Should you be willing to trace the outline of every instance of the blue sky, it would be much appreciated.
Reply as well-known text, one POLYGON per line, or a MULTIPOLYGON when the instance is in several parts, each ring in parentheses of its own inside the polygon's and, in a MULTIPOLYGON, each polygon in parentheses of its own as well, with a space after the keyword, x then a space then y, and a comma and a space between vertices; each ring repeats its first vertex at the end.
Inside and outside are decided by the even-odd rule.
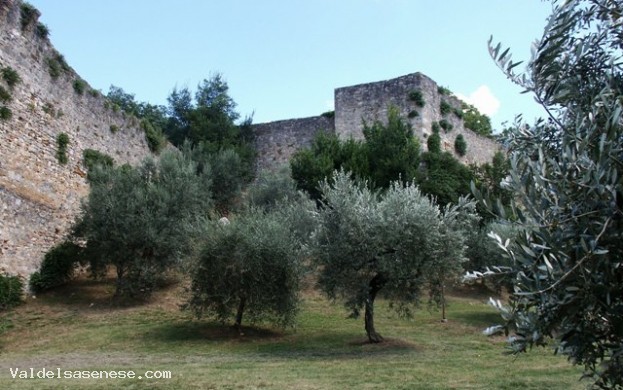
POLYGON ((255 123, 316 115, 332 109, 334 88, 382 80, 420 71, 459 95, 474 98, 474 102, 490 113, 495 128, 522 112, 528 120, 543 114, 530 95, 520 95, 521 90, 506 79, 489 57, 486 44, 490 36, 510 47, 514 60, 529 60, 531 43, 541 35, 552 6, 549 2, 536 0, 257 0, 118 0, 96 1, 72 0, 30 0, 42 13, 41 21, 50 27, 51 41, 77 72, 95 88, 107 92, 111 83, 135 94, 137 100, 166 105, 166 98, 175 86, 195 88, 198 83, 215 72, 223 73, 242 116, 253 114, 255 123))

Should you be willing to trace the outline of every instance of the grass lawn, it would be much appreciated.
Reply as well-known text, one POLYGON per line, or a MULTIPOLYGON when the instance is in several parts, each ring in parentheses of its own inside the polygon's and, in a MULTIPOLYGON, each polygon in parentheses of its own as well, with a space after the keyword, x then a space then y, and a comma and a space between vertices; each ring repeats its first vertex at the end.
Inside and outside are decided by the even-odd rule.
POLYGON ((483 328, 497 321, 497 315, 485 303, 487 297, 464 290, 449 296, 448 323, 440 323, 440 312, 421 309, 412 320, 399 319, 381 300, 376 311, 377 329, 388 341, 377 345, 367 344, 362 319, 348 319, 342 305, 332 304, 314 292, 307 293, 296 329, 246 328, 242 336, 227 326, 205 320, 196 320, 188 313, 180 311, 181 289, 176 285, 158 293, 147 303, 124 308, 110 304, 111 284, 79 279, 73 285, 40 296, 4 315, 11 325, 0 337, 0 389, 100 389, 117 388, 140 389, 520 389, 584 389, 588 382, 579 382, 581 370, 573 367, 562 357, 554 356, 551 349, 537 349, 517 357, 504 355, 505 339, 487 338, 480 333, 483 328), (9 368, 31 369, 39 370, 133 370, 140 376, 148 370, 166 370, 172 373, 172 379, 13 379, 9 368))

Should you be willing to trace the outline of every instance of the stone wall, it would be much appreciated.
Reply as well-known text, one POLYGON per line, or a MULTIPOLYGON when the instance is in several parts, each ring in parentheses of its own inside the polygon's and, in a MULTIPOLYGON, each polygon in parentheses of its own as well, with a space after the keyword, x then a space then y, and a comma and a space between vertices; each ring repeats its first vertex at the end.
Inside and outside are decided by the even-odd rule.
POLYGON ((397 109, 401 117, 405 118, 411 124, 414 134, 421 138, 422 148, 426 150, 426 138, 432 134, 433 123, 444 119, 452 125, 453 129, 447 132, 441 129, 442 148, 454 154, 454 140, 458 134, 463 134, 468 146, 467 153, 464 157, 456 156, 460 161, 466 164, 475 163, 479 164, 490 162, 495 152, 499 150, 499 145, 494 141, 479 135, 464 127, 462 119, 452 112, 442 115, 440 108, 441 102, 445 101, 453 109, 461 110, 461 104, 458 98, 452 95, 440 93, 438 85, 430 78, 420 73, 415 73, 389 80, 335 89, 335 128, 338 135, 344 139, 351 137, 355 139, 363 139, 363 122, 371 123, 376 120, 385 121, 390 107, 397 109), (419 108, 409 96, 412 91, 419 91, 425 104, 419 108))
POLYGON ((255 139, 255 144, 258 155, 257 160, 257 165, 258 169, 274 169, 287 164, 290 158, 295 151, 301 148, 310 146, 317 132, 322 131, 334 132, 334 125, 333 118, 324 116, 318 116, 306 118, 277 121, 254 125, 253 127, 255 139))
POLYGON ((0 84, 11 93, 11 100, 5 104, 13 114, 9 120, 0 120, 0 269, 25 276, 33 272, 38 266, 44 253, 52 246, 62 240, 78 212, 81 200, 88 192, 82 156, 84 149, 94 149, 112 156, 116 163, 137 163, 150 153, 144 135, 136 119, 112 110, 102 95, 92 89, 69 67, 56 78, 51 77, 48 60, 59 55, 47 38, 38 36, 36 29, 36 16, 23 30, 20 18, 21 1, 16 0, 0 0, 0 67, 11 67, 22 80, 11 90, 3 79, 0 84), (57 158, 57 136, 65 132, 69 137, 67 164, 60 164, 57 158), (83 94, 76 92, 74 84, 78 80, 84 88, 83 94))

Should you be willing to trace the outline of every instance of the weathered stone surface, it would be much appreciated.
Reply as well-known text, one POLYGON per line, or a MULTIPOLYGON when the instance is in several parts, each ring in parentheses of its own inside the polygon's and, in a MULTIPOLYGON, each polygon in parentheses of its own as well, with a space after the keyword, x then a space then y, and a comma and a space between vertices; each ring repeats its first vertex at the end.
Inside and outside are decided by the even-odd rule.
POLYGON ((421 140, 422 147, 426 151, 426 138, 432 134, 433 123, 438 123, 444 119, 453 126, 452 130, 447 132, 442 129, 440 133, 443 149, 454 153, 454 140, 458 134, 463 134, 468 146, 466 155, 462 157, 455 155, 460 161, 466 164, 474 163, 479 164, 490 162, 496 151, 500 150, 499 145, 493 140, 480 136, 463 126, 463 120, 452 112, 442 115, 440 106, 443 100, 454 109, 461 110, 461 104, 459 99, 451 95, 444 95, 439 93, 437 84, 430 78, 420 73, 414 73, 389 80, 335 89, 335 128, 338 135, 345 139, 351 137, 357 139, 363 139, 363 122, 371 123, 375 120, 386 121, 388 111, 390 107, 395 107, 403 118, 407 118, 412 127, 414 132, 421 140), (416 90, 420 92, 424 101, 424 107, 418 107, 409 97, 409 93, 416 90), (412 111, 418 112, 417 116, 409 118, 412 111))
POLYGON ((26 276, 36 270, 45 252, 52 246, 62 240, 78 212, 81 200, 88 192, 82 160, 83 150, 87 148, 98 150, 113 157, 117 163, 137 163, 150 153, 142 133, 135 119, 107 108, 106 99, 85 85, 83 94, 76 93, 73 83, 81 78, 71 69, 63 72, 55 79, 50 76, 48 60, 58 54, 49 41, 35 33, 36 18, 23 30, 20 18, 21 0, 0 0, 0 67, 10 67, 20 75, 21 82, 12 89, 1 79, 0 85, 11 92, 11 101, 5 104, 12 112, 11 120, 0 120, 0 269, 26 276), (65 132, 69 137, 67 165, 58 164, 57 156, 57 135, 65 132), (116 125, 120 130, 114 134, 110 130, 110 125, 116 125))
POLYGON ((433 123, 445 120, 453 126, 452 130, 447 132, 442 129, 440 133, 443 149, 452 153, 465 164, 490 162, 493 156, 500 148, 495 141, 477 134, 463 126, 463 120, 452 112, 442 115, 440 108, 441 102, 445 101, 453 109, 461 110, 461 103, 455 96, 439 94, 437 83, 421 73, 415 73, 389 80, 340 88, 335 90, 335 111, 334 118, 321 116, 309 118, 285 120, 255 125, 256 143, 259 153, 259 167, 263 168, 286 163, 290 157, 297 149, 309 145, 316 132, 323 130, 334 132, 342 139, 363 139, 363 122, 371 123, 375 120, 386 121, 389 108, 394 106, 403 118, 407 118, 413 129, 414 134, 420 138, 423 150, 426 150, 426 138, 432 134, 433 123), (462 157, 457 155, 454 150, 454 140, 461 133, 467 142, 467 154, 462 157), (409 93, 419 90, 425 103, 423 107, 418 107, 409 97, 409 93), (412 115, 415 110, 418 116, 412 115))
POLYGON ((322 116, 305 118, 286 120, 254 125, 253 128, 255 139, 255 146, 258 154, 257 165, 259 169, 275 169, 282 165, 288 164, 289 159, 295 151, 301 148, 310 146, 317 132, 322 131, 335 132, 333 118, 322 116))

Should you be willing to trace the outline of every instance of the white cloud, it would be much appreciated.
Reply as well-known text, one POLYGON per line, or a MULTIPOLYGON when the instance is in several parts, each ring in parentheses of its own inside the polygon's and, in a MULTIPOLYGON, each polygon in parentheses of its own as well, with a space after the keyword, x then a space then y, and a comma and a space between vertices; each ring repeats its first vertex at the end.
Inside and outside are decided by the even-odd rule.
POLYGON ((496 114, 500 108, 500 104, 499 100, 495 97, 487 85, 482 85, 473 92, 468 96, 457 94, 460 99, 474 106, 482 113, 490 117, 496 114))

